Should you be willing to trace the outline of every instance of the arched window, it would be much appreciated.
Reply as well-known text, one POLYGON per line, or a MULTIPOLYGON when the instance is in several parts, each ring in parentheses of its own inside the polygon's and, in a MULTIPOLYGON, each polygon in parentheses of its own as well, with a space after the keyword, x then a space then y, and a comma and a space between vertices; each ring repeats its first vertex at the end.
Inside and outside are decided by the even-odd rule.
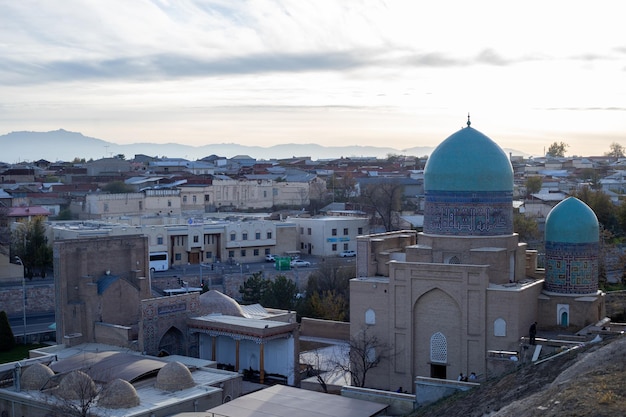
POLYGON ((368 309, 365 313, 365 324, 370 325, 374 325, 376 320, 375 313, 373 309, 368 309))
POLYGON ((441 332, 437 332, 431 336, 430 343, 430 358, 431 362, 443 363, 447 363, 447 341, 445 337, 441 332))
POLYGON ((506 335, 506 322, 503 318, 499 318, 494 321, 494 336, 505 337, 506 335))
POLYGON ((461 262, 460 258, 456 255, 451 255, 453 256, 448 256, 447 259, 445 259, 444 263, 451 264, 460 264, 461 262))

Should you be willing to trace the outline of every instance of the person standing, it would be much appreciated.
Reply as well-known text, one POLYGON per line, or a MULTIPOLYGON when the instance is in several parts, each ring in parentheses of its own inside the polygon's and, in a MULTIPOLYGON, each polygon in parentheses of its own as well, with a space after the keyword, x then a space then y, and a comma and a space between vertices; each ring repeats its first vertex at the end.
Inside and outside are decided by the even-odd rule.
POLYGON ((530 326, 529 331, 530 346, 531 345, 535 345, 536 343, 536 336, 537 328, 536 330, 537 322, 535 322, 530 326))

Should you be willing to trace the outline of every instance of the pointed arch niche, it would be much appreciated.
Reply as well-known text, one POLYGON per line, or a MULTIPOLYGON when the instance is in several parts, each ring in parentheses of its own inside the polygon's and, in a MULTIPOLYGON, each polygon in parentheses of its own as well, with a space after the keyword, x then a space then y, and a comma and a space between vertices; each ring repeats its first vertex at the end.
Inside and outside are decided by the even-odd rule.
POLYGON ((437 288, 427 292, 417 299, 413 311, 413 376, 428 376, 436 378, 446 378, 462 366, 461 359, 463 350, 461 344, 462 321, 464 316, 456 300, 442 289, 437 288))

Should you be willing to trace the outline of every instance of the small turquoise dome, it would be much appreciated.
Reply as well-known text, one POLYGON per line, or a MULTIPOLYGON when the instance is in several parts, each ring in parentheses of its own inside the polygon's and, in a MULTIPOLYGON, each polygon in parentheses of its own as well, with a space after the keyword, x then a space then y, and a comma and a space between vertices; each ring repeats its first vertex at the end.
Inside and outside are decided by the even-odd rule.
POLYGON ((451 135, 436 148, 428 159, 424 173, 424 190, 451 191, 513 191, 513 170, 509 159, 505 152, 491 139, 475 129, 468 126, 451 135))
POLYGON ((597 217, 591 208, 579 199, 573 197, 569 197, 558 204, 550 211, 546 219, 545 226, 545 242, 576 243, 590 243, 599 241, 599 226, 597 217))

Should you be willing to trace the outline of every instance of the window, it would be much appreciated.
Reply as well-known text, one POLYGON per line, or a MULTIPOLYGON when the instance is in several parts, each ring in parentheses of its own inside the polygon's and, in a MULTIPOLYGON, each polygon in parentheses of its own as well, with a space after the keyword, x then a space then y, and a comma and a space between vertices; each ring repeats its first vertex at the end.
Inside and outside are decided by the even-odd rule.
POLYGON ((193 237, 193 241, 194 243, 198 243, 199 241, 199 237, 198 235, 194 235, 193 237))
POLYGON ((337 229, 335 229, 333 228, 331 232, 332 236, 337 236, 337 229))
POLYGON ((196 195, 193 195, 192 198, 192 202, 195 204, 197 201, 197 199, 196 195))
POLYGON ((162 245, 164 241, 163 236, 158 236, 157 239, 157 243, 158 245, 162 245))
POLYGON ((267 192, 265 189, 263 192, 263 197, 266 198, 267 198, 267 192))
POLYGON ((267 232, 266 238, 268 239, 272 239, 272 232, 267 232))
POLYGON ((259 249, 254 249, 253 254, 255 256, 259 256, 259 249))
POLYGON ((337 244, 332 244, 332 251, 337 251, 337 244))
POLYGON ((106 212, 110 211, 109 210, 109 206, 108 203, 104 203, 103 207, 103 211, 106 212))
POLYGON ((343 235, 346 236, 349 234, 349 230, 348 228, 344 228, 343 231, 343 235))
POLYGON ((302 227, 298 228, 300 229, 300 233, 301 235, 304 234, 304 228, 302 227))
POLYGON ((447 341, 445 337, 441 332, 437 332, 431 336, 430 343, 430 358, 431 362, 447 363, 447 341))
POLYGON ((256 232, 255 234, 255 238, 256 240, 260 240, 261 238, 261 234, 260 232, 256 232))
POLYGON ((212 258, 213 257, 212 252, 213 251, 207 251, 205 254, 205 258, 208 260, 212 258))
POLYGON ((142 203, 144 202, 140 201, 138 202, 139 210, 142 210, 143 209, 143 205, 142 203))
POLYGON ((235 241, 236 239, 236 235, 235 233, 231 233, 230 235, 230 239, 231 241, 235 241))
POLYGON ((179 253, 175 254, 175 259, 176 261, 180 261, 181 259, 181 255, 182 254, 179 253))
POLYGON ((307 234, 310 235, 311 235, 311 231, 312 232, 311 228, 307 228, 307 234))
POLYGON ((242 240, 248 240, 248 234, 244 232, 243 234, 242 232, 242 240))
POLYGON ((234 258, 235 254, 234 250, 229 250, 228 253, 228 257, 230 258, 234 258))
POLYGON ((209 196, 208 194, 204 196, 204 198, 205 202, 209 202, 210 200, 210 194, 209 196))
POLYGON ((170 207, 172 206, 172 204, 171 200, 168 200, 167 202, 167 206, 170 207))
POLYGON ((240 253, 241 255, 241 257, 245 257, 246 255, 246 250, 244 249, 242 249, 240 253))
POLYGON ((183 195, 183 203, 185 203, 186 204, 188 199, 187 198, 186 194, 184 197, 183 195))
POLYGON ((349 245, 348 243, 344 243, 343 246, 343 250, 345 251, 349 250, 349 245))
POLYGON ((370 308, 365 313, 365 324, 370 325, 374 325, 376 320, 374 310, 370 308))
POLYGON ((271 254, 271 252, 270 248, 265 248, 264 253, 266 255, 267 255, 271 254))
POLYGON ((503 337, 507 336, 506 335, 506 322, 503 318, 499 318, 494 321, 494 336, 503 337))
POLYGON ((362 235, 363 233, 363 229, 364 228, 360 227, 358 229, 358 235, 362 235))

